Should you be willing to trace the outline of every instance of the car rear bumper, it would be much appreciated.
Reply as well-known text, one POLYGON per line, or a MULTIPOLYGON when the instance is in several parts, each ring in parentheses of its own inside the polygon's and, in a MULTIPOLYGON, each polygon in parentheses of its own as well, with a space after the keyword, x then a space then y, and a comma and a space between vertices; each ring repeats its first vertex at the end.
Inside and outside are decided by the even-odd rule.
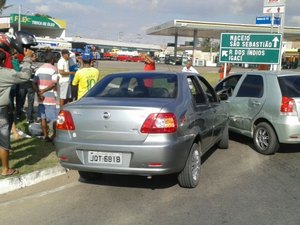
POLYGON ((159 175, 175 173, 180 171, 184 168, 186 160, 188 156, 193 140, 190 139, 186 140, 178 141, 175 143, 168 143, 153 145, 107 145, 85 145, 81 143, 66 143, 58 141, 55 141, 57 155, 63 167, 75 170, 92 172, 116 174, 141 175, 149 176, 150 175, 159 175), (90 163, 88 159, 88 151, 99 152, 122 153, 122 164, 117 165, 94 163, 90 163))
POLYGON ((286 123, 280 123, 274 124, 274 127, 276 131, 279 142, 279 143, 292 144, 300 144, 300 122, 296 120, 297 121, 286 123))

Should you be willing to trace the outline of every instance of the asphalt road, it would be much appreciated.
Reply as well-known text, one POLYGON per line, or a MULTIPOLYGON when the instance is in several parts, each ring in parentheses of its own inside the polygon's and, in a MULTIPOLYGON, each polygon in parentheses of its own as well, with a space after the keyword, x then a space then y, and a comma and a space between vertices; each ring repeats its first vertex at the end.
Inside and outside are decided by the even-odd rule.
POLYGON ((101 179, 94 183, 88 183, 81 180, 75 171, 69 171, 67 174, 27 188, 1 195, 0 200, 0 224, 21 225, 64 225, 68 224, 77 225, 92 225, 96 224, 107 225, 151 225, 155 224, 160 225, 219 225, 223 224, 234 225, 298 225, 300 220, 300 150, 299 146, 283 146, 278 154, 271 156, 264 156, 254 151, 250 140, 240 136, 231 136, 230 149, 226 150, 213 149, 206 155, 202 167, 200 185, 194 189, 184 189, 178 186, 175 176, 163 176, 155 177, 151 180, 136 176, 103 175, 101 179))

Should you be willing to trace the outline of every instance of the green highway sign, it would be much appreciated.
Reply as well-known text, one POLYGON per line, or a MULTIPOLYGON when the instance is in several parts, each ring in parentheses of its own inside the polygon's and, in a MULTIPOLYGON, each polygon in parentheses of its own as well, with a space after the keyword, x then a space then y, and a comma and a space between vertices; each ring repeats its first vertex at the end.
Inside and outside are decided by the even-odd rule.
POLYGON ((238 63, 261 64, 279 64, 281 46, 282 36, 281 34, 268 34, 246 33, 221 33, 220 50, 220 62, 227 63, 238 63))

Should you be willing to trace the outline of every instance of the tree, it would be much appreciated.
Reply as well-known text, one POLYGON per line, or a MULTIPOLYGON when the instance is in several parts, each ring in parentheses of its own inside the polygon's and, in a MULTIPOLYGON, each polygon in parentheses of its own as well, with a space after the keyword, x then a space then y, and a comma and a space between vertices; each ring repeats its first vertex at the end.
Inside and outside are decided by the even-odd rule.
POLYGON ((201 42, 201 49, 203 52, 218 51, 219 47, 219 43, 218 43, 210 38, 203 38, 201 42))
POLYGON ((42 17, 52 18, 52 17, 46 14, 42 14, 36 13, 35 16, 42 17))
POLYGON ((10 5, 6 6, 6 0, 0 0, 0 13, 1 15, 3 11, 8 8, 12 6, 13 5, 10 5))

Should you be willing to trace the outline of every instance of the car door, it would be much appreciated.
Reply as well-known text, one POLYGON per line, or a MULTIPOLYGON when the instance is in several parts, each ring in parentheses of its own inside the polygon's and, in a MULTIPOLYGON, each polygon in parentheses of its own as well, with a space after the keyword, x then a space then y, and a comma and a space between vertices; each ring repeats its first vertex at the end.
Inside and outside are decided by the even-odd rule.
POLYGON ((233 74, 235 75, 231 75, 220 82, 219 82, 215 88, 215 92, 216 90, 217 94, 219 94, 223 93, 228 95, 228 97, 231 97, 232 94, 241 77, 242 77, 242 74, 233 74))
POLYGON ((213 138, 214 140, 218 137, 222 135, 222 131, 228 120, 227 121, 228 116, 228 112, 225 110, 225 106, 219 101, 216 93, 212 87, 203 77, 199 76, 198 77, 199 81, 203 91, 206 94, 207 100, 212 108, 214 113, 213 132, 213 138))
POLYGON ((206 94, 203 91, 196 75, 188 75, 187 78, 189 88, 192 98, 194 112, 191 116, 192 123, 194 128, 198 130, 199 130, 202 140, 202 146, 205 148, 211 146, 213 133, 213 129, 215 116, 215 109, 211 106, 207 100, 206 94))
POLYGON ((246 133, 251 132, 252 122, 253 120, 260 111, 265 101, 265 95, 266 87, 263 75, 255 74, 246 74, 240 81, 240 85, 238 84, 232 95, 228 101, 229 104, 230 122, 229 124, 230 128, 246 134, 246 133))

